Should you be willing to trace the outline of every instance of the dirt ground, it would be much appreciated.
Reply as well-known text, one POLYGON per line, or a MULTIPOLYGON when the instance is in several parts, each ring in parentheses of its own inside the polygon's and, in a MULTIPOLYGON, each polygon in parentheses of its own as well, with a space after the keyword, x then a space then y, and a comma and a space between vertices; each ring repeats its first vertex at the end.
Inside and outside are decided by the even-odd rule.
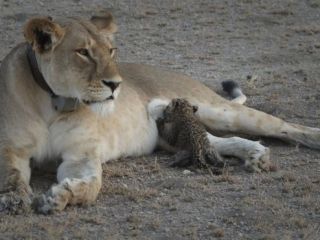
MULTIPOLYGON (((119 61, 144 63, 163 66, 176 71, 183 72, 221 92, 220 81, 227 79, 238 80, 248 97, 247 105, 280 117, 291 122, 320 127, 320 0, 180 0, 72 0, 0 0, 0 60, 16 45, 23 40, 22 27, 27 18, 36 15, 49 15, 53 17, 70 16, 88 17, 98 11, 109 8, 113 13, 120 29, 115 42, 119 50, 119 61)), ((204 172, 179 170, 168 167, 168 156, 158 152, 152 156, 115 161, 104 165, 104 184, 96 204, 89 207, 68 207, 64 212, 46 216, 34 214, 14 216, 0 214, 0 239, 216 239, 320 239, 320 152, 270 139, 261 139, 263 143, 271 148, 271 157, 278 167, 278 172, 255 174, 247 173, 241 166, 229 167, 222 176, 211 176, 204 172)), ((56 180, 52 174, 38 175, 33 178, 31 185, 36 193, 44 192, 56 180)))

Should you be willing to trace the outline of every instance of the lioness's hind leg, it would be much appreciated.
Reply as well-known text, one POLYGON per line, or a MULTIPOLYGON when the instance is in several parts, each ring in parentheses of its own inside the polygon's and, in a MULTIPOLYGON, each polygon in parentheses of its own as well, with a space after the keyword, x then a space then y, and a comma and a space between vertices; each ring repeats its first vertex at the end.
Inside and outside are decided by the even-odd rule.
POLYGON ((265 113, 245 106, 227 101, 223 101, 216 104, 200 104, 197 113, 200 120, 208 129, 227 132, 239 133, 243 133, 247 135, 263 136, 268 137, 273 137, 289 141, 296 142, 308 147, 316 149, 320 149, 320 129, 308 127, 296 124, 291 124, 271 115, 265 113))
POLYGON ((0 160, 0 212, 4 211, 12 213, 20 213, 29 211, 31 202, 32 192, 31 188, 29 185, 31 170, 29 164, 29 158, 27 152, 21 149, 5 148, 2 152, 0 160))
POLYGON ((207 135, 211 145, 217 150, 220 155, 225 156, 231 156, 236 157, 244 161, 246 169, 253 172, 269 171, 271 166, 269 148, 265 147, 258 142, 245 139, 239 137, 235 137, 225 138, 216 137, 209 133, 207 135))
POLYGON ((58 170, 58 184, 54 186, 45 194, 35 199, 33 203, 33 206, 37 212, 45 214, 63 210, 68 204, 74 205, 75 204, 82 204, 84 205, 93 203, 96 199, 101 187, 102 170, 100 160, 94 160, 84 159, 79 161, 69 160, 65 160, 60 166, 58 170))

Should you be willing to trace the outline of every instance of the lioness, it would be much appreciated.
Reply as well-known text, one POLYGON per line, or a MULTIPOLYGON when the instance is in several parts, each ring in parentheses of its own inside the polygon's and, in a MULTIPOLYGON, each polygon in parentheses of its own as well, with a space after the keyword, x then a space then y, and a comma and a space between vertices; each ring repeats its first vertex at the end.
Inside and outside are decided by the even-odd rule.
MULTIPOLYGON (((240 132, 253 135, 268 136, 295 141, 312 148, 320 149, 320 129, 312 128, 285 122, 280 119, 244 106, 237 102, 227 101, 202 84, 186 76, 161 69, 138 64, 116 64, 114 60, 114 50, 111 39, 117 28, 110 13, 103 16, 93 17, 89 20, 70 18, 55 20, 48 18, 32 18, 25 24, 24 33, 26 42, 19 45, 3 60, 0 70, 0 153, 0 210, 16 211, 31 204, 32 191, 29 185, 31 171, 30 166, 30 158, 35 163, 42 163, 51 159, 61 159, 61 163, 57 171, 58 184, 51 187, 49 191, 35 201, 35 209, 42 213, 63 210, 67 204, 88 204, 95 201, 101 186, 101 163, 124 156, 137 156, 151 153, 157 145, 158 134, 155 121, 148 116, 146 107, 150 100, 155 112, 167 105, 169 100, 175 97, 185 98, 193 104, 199 107, 197 116, 208 129, 229 132, 240 132)), ((230 155, 245 160, 245 164, 258 172, 269 167, 269 149, 256 142, 236 137, 228 138, 219 138, 207 133, 210 142, 221 155, 230 155)))

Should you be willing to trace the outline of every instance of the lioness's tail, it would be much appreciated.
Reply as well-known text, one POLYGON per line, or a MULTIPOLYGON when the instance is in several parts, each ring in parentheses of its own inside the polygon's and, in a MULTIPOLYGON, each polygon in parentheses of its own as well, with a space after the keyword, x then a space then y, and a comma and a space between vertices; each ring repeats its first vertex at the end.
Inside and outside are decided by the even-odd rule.
POLYGON ((231 101, 236 103, 243 104, 245 103, 247 98, 243 93, 239 85, 235 81, 231 80, 225 80, 227 81, 223 81, 222 84, 223 91, 225 91, 229 96, 233 98, 231 101))

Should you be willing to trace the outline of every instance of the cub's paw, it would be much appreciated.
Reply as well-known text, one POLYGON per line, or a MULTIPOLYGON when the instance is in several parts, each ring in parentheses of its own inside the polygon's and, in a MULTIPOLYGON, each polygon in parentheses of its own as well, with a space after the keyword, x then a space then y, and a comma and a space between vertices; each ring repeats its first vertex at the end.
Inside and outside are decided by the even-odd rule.
POLYGON ((220 155, 216 150, 215 148, 212 148, 208 150, 205 156, 206 162, 207 163, 213 167, 218 168, 224 168, 226 164, 226 162, 220 155))
POLYGON ((72 195, 72 193, 68 186, 69 182, 67 181, 63 184, 61 184, 53 186, 46 194, 42 194, 42 195, 35 198, 34 199, 32 203, 32 208, 38 213, 47 215, 55 212, 63 210, 66 206, 68 202, 68 200, 72 195))
POLYGON ((5 212, 9 214, 23 214, 31 212, 31 204, 32 194, 19 193, 18 191, 9 191, 11 192, 1 193, 0 196, 0 212, 5 212))
POLYGON ((172 167, 180 167, 180 168, 184 167, 188 167, 192 165, 193 163, 192 161, 190 152, 186 151, 178 151, 172 158, 172 163, 169 165, 172 167))
POLYGON ((222 174, 223 167, 226 166, 224 162, 217 166, 218 165, 216 161, 210 160, 210 162, 206 161, 205 158, 201 159, 192 159, 190 152, 186 151, 180 151, 174 155, 172 159, 173 163, 170 164, 171 167, 187 168, 191 168, 195 170, 197 170, 201 169, 206 170, 212 175, 218 175, 222 174))

